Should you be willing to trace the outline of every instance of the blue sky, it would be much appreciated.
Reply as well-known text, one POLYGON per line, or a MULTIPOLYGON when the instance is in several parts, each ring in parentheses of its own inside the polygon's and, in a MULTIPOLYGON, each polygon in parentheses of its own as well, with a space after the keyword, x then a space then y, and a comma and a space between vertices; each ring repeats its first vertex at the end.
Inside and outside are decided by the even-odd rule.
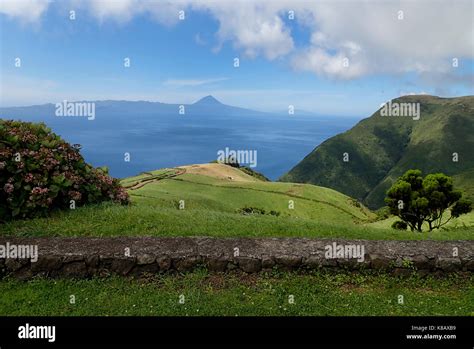
POLYGON ((424 93, 445 96, 473 95, 474 41, 471 1, 459 1, 447 7, 441 3, 388 1, 383 3, 317 2, 313 5, 289 1, 267 2, 249 1, 245 3, 193 1, 78 1, 50 2, 29 0, 9 1, 1 0, 0 5, 1 47, 1 106, 27 105, 68 100, 91 100, 110 99, 147 100, 174 103, 191 103, 210 93, 224 103, 266 111, 285 111, 291 103, 298 109, 329 115, 345 115, 365 117, 382 103, 399 95, 424 93), (131 67, 124 67, 124 58, 130 58, 131 67), (240 58, 240 67, 234 68, 234 58, 240 58), (21 58, 21 67, 15 67, 15 58, 21 58), (76 20, 69 19, 71 9, 75 11, 76 20), (185 19, 179 21, 179 11, 184 11, 185 19), (458 59, 458 67, 453 67, 453 58, 458 59), (348 58, 348 65, 344 67, 343 58, 348 58), (290 19, 290 11, 294 11, 295 19, 290 19), (401 8, 404 19, 399 18, 401 8))

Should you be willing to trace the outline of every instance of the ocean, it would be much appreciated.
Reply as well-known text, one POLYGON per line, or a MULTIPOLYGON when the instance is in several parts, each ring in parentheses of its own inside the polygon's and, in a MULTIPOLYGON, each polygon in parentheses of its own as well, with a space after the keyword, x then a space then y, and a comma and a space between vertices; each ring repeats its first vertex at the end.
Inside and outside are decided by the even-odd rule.
POLYGON ((121 178, 160 168, 200 163, 206 163, 216 159, 219 150, 256 151, 257 159, 255 170, 263 174, 272 180, 276 180, 292 168, 318 145, 325 140, 352 127, 359 120, 344 117, 260 115, 256 116, 190 116, 137 114, 133 116, 116 112, 90 121, 83 117, 61 118, 57 117, 37 118, 15 118, 32 121, 43 121, 70 144, 81 144, 83 157, 94 166, 107 166, 112 176, 121 178), (125 161, 125 153, 129 154, 129 162, 125 161))

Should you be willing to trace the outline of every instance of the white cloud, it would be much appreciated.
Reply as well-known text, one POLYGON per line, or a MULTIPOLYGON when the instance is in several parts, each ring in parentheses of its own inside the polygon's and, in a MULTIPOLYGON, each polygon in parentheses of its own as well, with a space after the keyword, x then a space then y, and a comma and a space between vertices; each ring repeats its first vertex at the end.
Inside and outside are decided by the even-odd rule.
POLYGON ((424 91, 416 92, 410 92, 404 91, 400 91, 399 94, 401 96, 405 96, 422 95, 428 95, 428 93, 424 91))
POLYGON ((229 78, 211 78, 209 79, 170 79, 166 80, 163 84, 164 86, 179 87, 193 87, 205 85, 218 82, 227 80, 229 78))
POLYGON ((337 2, 321 2, 301 4, 297 13, 304 13, 302 22, 313 32, 310 47, 296 53, 292 61, 293 65, 296 69, 311 71, 319 75, 325 74, 341 78, 351 78, 368 74, 387 73, 391 74, 411 72, 419 73, 428 72, 446 72, 453 73, 451 62, 453 57, 474 58, 474 30, 472 18, 473 4, 470 0, 461 0, 450 3, 436 1, 429 1, 337 2), (349 57, 350 64, 349 69, 341 70, 338 64, 340 57, 349 57), (399 10, 403 10, 403 20, 398 20, 399 10))
POLYGON ((292 65, 295 69, 314 72, 319 75, 323 75, 331 77, 344 78, 355 78, 364 75, 367 71, 367 67, 357 59, 357 56, 352 55, 342 52, 332 55, 325 50, 317 47, 311 47, 296 55, 292 60, 292 65))
POLYGON ((195 43, 200 46, 204 46, 208 44, 207 43, 205 39, 203 38, 202 37, 200 33, 197 33, 194 38, 195 39, 195 43))
POLYGON ((125 22, 130 20, 136 15, 143 11, 140 5, 140 2, 136 0, 105 1, 104 1, 85 0, 87 1, 77 1, 75 6, 79 6, 82 4, 88 6, 89 11, 92 15, 96 17, 101 21, 103 21, 108 18, 112 18, 120 22, 125 22))
POLYGON ((161 24, 168 26, 176 24, 179 19, 179 11, 185 9, 188 4, 187 0, 177 0, 173 1, 163 0, 154 1, 134 0, 70 0, 71 5, 77 8, 86 9, 91 16, 97 18, 100 22, 113 21, 125 24, 137 16, 149 16, 153 19, 161 24))
POLYGON ((7 15, 7 16, 20 19, 23 22, 36 22, 43 14, 47 9, 50 3, 50 0, 0 0, 0 13, 7 15))
POLYGON ((239 1, 225 2, 204 2, 200 8, 205 8, 218 20, 220 25, 217 34, 220 46, 226 41, 232 41, 235 48, 242 51, 245 56, 252 58, 261 55, 270 60, 272 60, 290 53, 294 47, 294 43, 292 38, 290 29, 285 25, 279 14, 283 10, 279 7, 279 3, 274 4, 254 1, 239 1))
MULTIPOLYGON (((388 0, 384 1, 295 1, 287 0, 265 1, 249 0, 245 1, 167 0, 151 1, 129 0, 69 0, 73 5, 86 8, 88 13, 102 22, 108 20, 127 22, 137 16, 148 16, 165 25, 177 24, 179 10, 185 10, 188 17, 194 11, 208 14, 217 20, 219 27, 216 33, 217 42, 214 46, 218 49, 228 41, 244 56, 253 58, 261 55, 269 60, 286 57, 293 69, 311 72, 318 75, 343 79, 350 79, 373 74, 394 74, 405 73, 453 75, 452 58, 459 58, 461 67, 465 59, 474 59, 474 27, 472 18, 473 0, 458 0, 449 3, 437 0, 429 1, 388 0), (311 33, 310 42, 296 44, 291 31, 297 25, 311 33), (295 11, 295 21, 283 21, 289 10, 295 11), (341 62, 344 58, 348 58, 349 66, 345 68, 341 62), (399 11, 403 11, 403 20, 398 19, 399 11)), ((49 3, 43 0, 1 0, 0 12, 27 21, 37 20, 46 10, 49 3)))

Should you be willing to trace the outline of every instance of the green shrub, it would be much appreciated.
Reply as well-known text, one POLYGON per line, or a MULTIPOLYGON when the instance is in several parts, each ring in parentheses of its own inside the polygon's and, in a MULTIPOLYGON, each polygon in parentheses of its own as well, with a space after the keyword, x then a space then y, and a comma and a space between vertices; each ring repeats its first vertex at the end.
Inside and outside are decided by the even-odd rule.
POLYGON ((238 209, 237 212, 243 215, 255 215, 253 214, 261 215, 265 215, 266 211, 263 209, 255 207, 251 207, 245 206, 245 207, 238 209))
POLYGON ((237 212, 243 215, 267 215, 280 216, 280 212, 273 210, 272 210, 268 212, 261 208, 245 206, 245 207, 238 209, 237 212))
POLYGON ((268 181, 270 181, 267 177, 260 173, 254 170, 249 167, 241 166, 240 169, 243 172, 249 175, 262 181, 270 182, 268 181))
POLYGON ((351 198, 350 197, 350 201, 352 205, 358 208, 362 207, 361 206, 360 202, 358 200, 351 198))
POLYGON ((394 229, 401 230, 407 230, 408 225, 407 224, 406 222, 402 221, 396 221, 390 226, 394 229))
POLYGON ((67 143, 43 124, 6 120, 0 120, 0 221, 39 216, 43 216, 56 209, 64 209, 91 203, 96 203, 109 200, 123 204, 127 204, 129 200, 128 194, 120 185, 118 180, 109 177, 106 168, 94 168, 85 162, 79 151, 80 146, 76 145, 72 146, 67 143))
POLYGON ((375 211, 375 213, 377 216, 377 220, 384 220, 390 217, 390 208, 387 206, 383 206, 375 211))

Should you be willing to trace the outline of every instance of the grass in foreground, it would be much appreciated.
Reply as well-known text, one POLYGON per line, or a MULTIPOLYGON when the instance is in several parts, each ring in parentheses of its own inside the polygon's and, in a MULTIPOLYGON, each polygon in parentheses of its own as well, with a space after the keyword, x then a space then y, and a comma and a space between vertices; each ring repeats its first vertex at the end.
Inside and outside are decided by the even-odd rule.
POLYGON ((278 273, 254 275, 240 274, 208 274, 204 269, 182 275, 159 275, 139 280, 115 277, 104 279, 80 280, 53 280, 39 279, 30 281, 6 280, 0 281, 0 315, 75 316, 141 315, 186 316, 213 315, 235 316, 254 315, 296 316, 389 315, 474 315, 474 277, 452 276, 446 279, 420 278, 416 276, 404 279, 395 278, 384 274, 377 275, 313 273, 309 274, 278 273), (70 303, 71 295, 75 295, 75 304, 70 303), (403 296, 403 304, 399 304, 399 295, 403 296), (289 303, 293 296, 294 304, 289 303), (180 299, 185 301, 180 305, 180 299))

